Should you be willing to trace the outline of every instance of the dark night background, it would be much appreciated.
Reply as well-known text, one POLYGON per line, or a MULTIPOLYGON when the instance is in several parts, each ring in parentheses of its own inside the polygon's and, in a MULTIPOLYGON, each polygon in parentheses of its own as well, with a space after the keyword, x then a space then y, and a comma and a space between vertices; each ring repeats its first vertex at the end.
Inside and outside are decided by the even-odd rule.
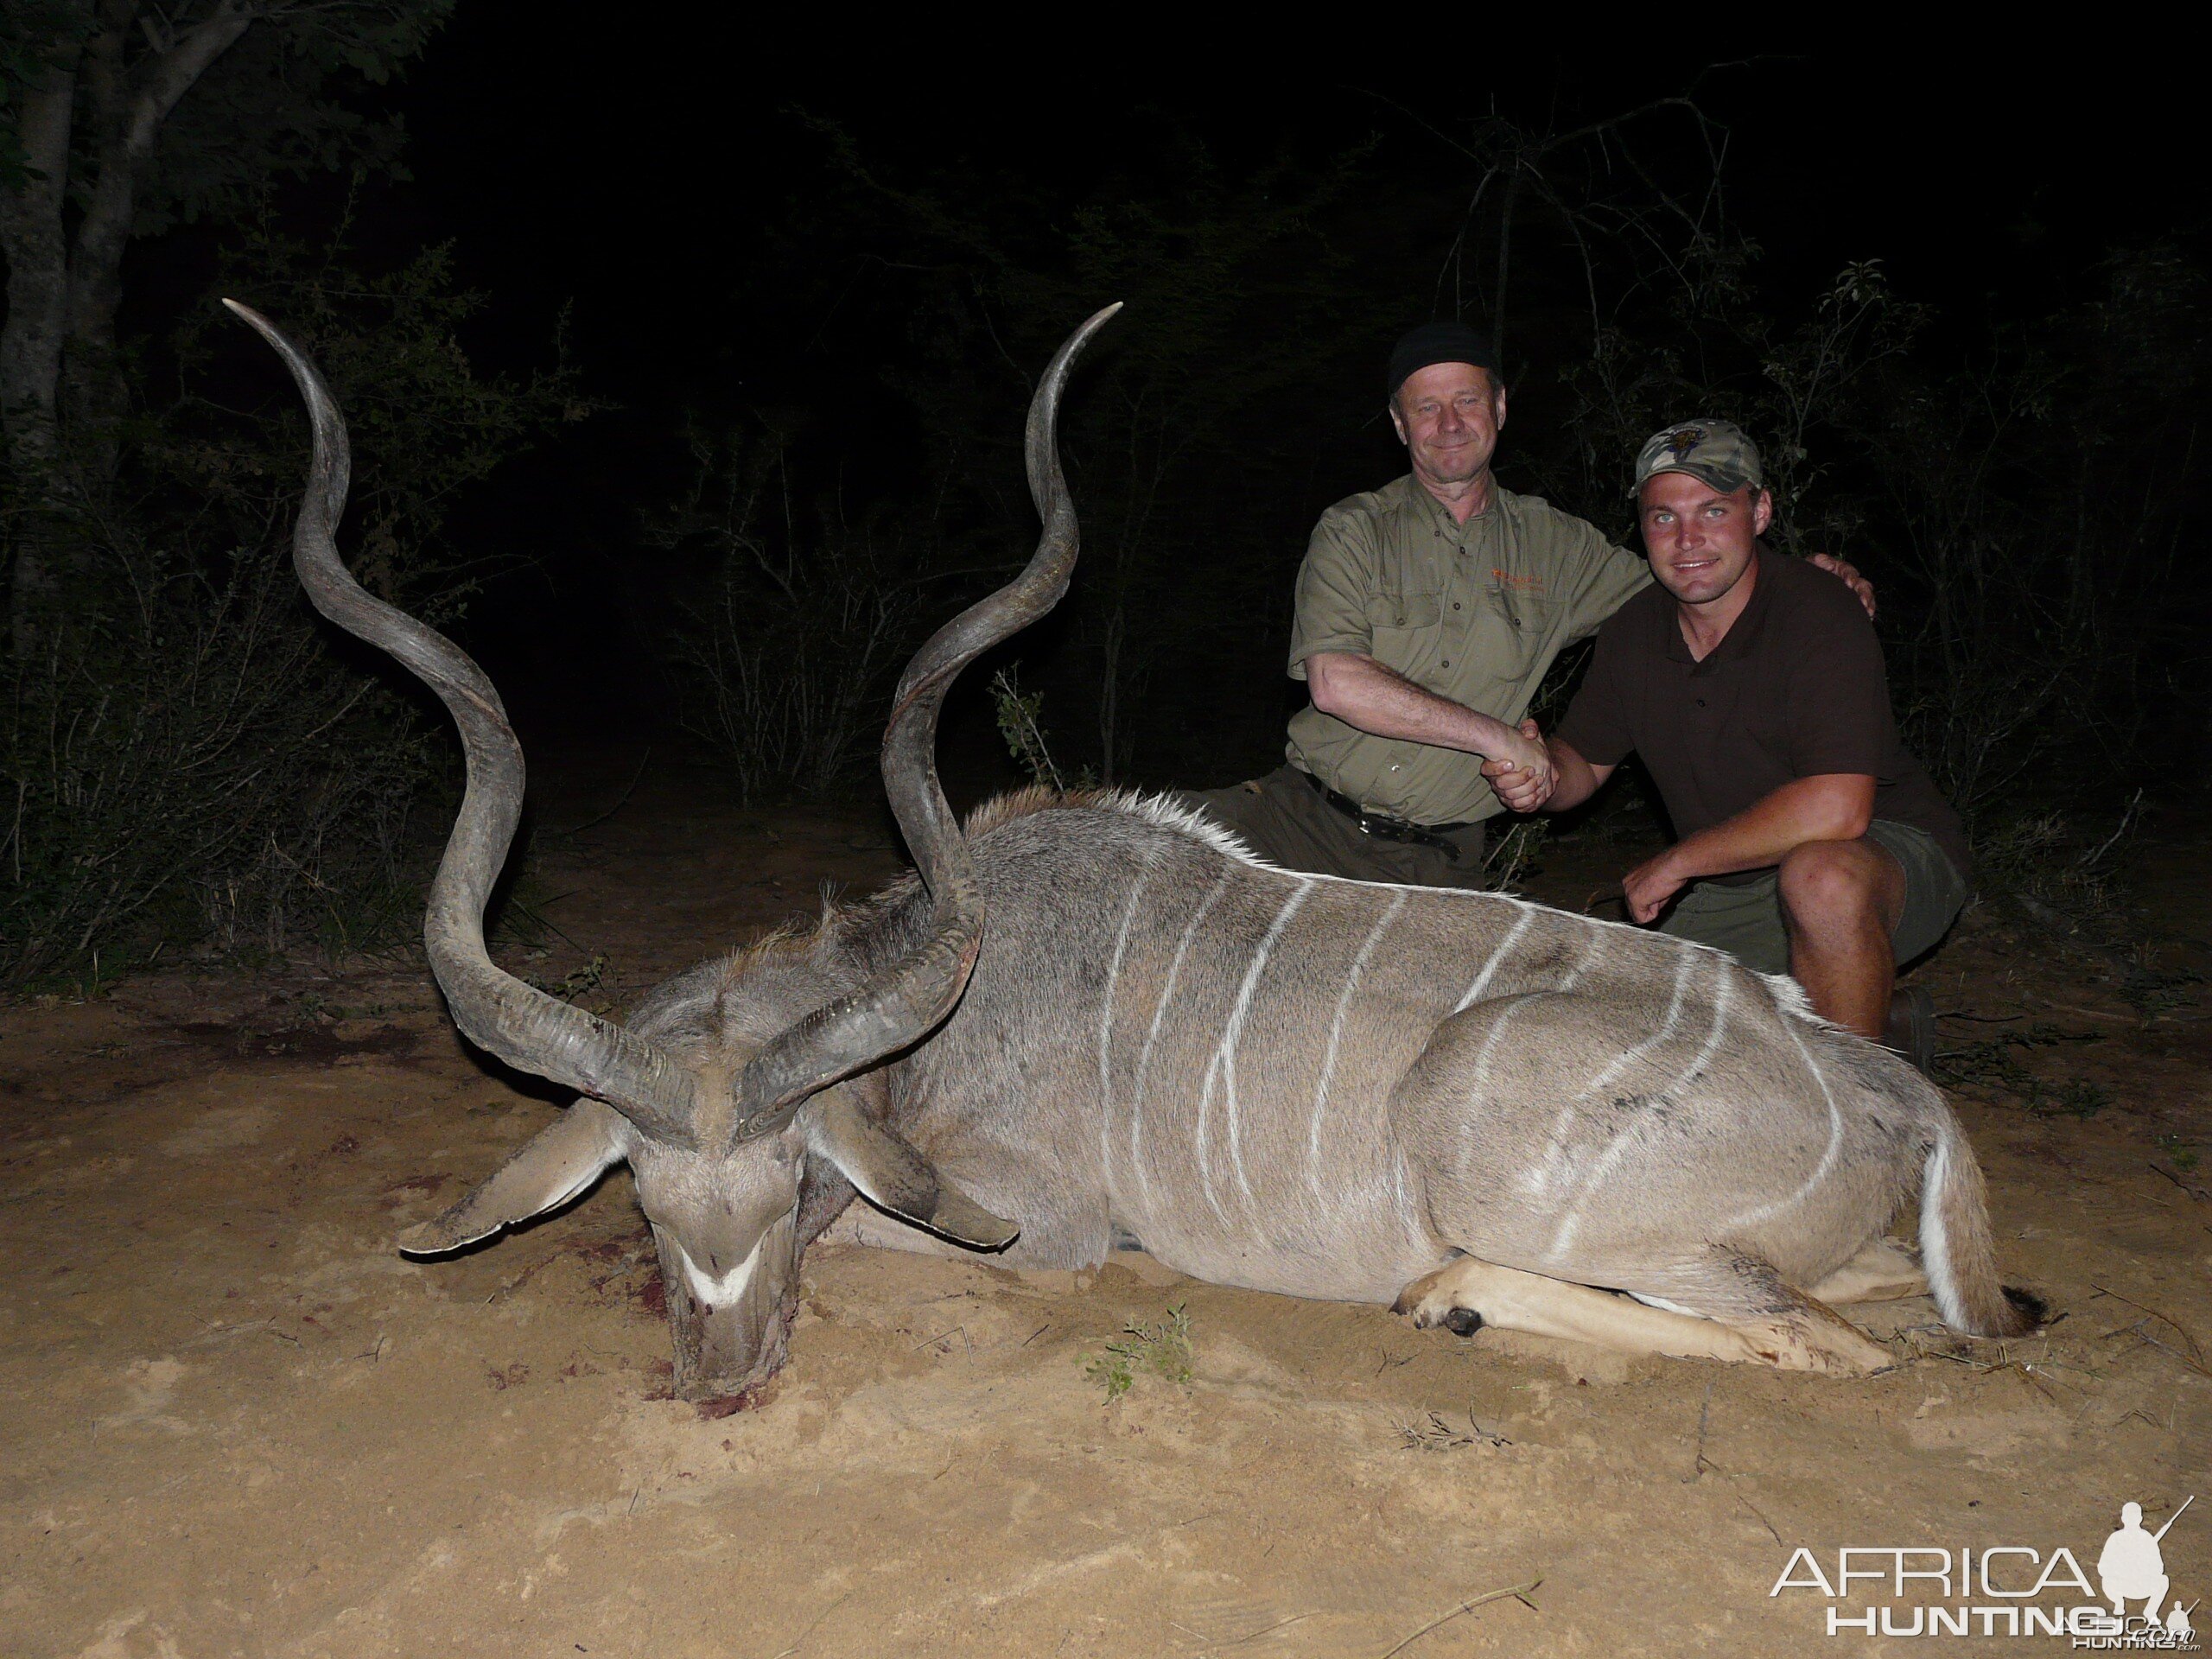
MULTIPOLYGON (((1337 77, 1311 64, 1268 72, 1199 67, 1170 79, 1135 68, 1126 51, 1071 76, 1004 66, 988 75, 862 62, 823 67, 824 46, 763 54, 744 24, 726 19, 678 31, 598 31, 594 8, 546 6, 524 43, 493 9, 464 10, 401 89, 416 181, 391 193, 395 235, 455 243, 467 279, 499 297, 480 340, 492 359, 527 363, 562 306, 575 306, 574 355, 613 410, 550 452, 520 461, 474 506, 486 535, 526 533, 544 564, 480 609, 474 639, 545 696, 558 696, 559 664, 599 652, 608 613, 622 614, 639 499, 675 487, 672 417, 746 400, 839 402, 874 381, 864 351, 834 338, 836 312, 865 270, 792 259, 777 229, 823 184, 827 149, 804 118, 834 118, 868 151, 926 171, 1004 173, 1071 196, 1111 174, 1161 124, 1188 130, 1231 164, 1257 165, 1285 151, 1313 161, 1375 140, 1374 173, 1419 223, 1357 275, 1406 325, 1419 321, 1470 176, 1464 158, 1419 127, 1498 107, 1532 123, 1557 109, 1563 127, 1695 86, 1731 134, 1726 179, 1731 211, 1761 242, 1773 286, 1809 289, 1849 259, 1882 258, 1898 289, 1936 308, 1939 331, 1966 353, 1986 324, 2040 315, 2082 290, 2109 248, 2164 233, 2202 234, 2203 206, 2183 159, 2202 150, 2190 102, 2140 63, 1927 61, 1786 48, 1723 70, 1698 46, 1514 54, 1510 73, 1337 77), (772 316, 746 299, 765 290, 782 302, 772 316)), ((1311 397, 1341 415, 1342 444, 1282 514, 1272 639, 1287 626, 1288 582, 1319 509, 1402 471, 1402 455, 1372 405, 1386 334, 1315 383, 1311 397)), ((849 403, 830 418, 851 423, 858 450, 887 418, 881 406, 849 403)), ((615 695, 652 699, 633 658, 616 666, 615 695)), ((1501 450, 1501 475, 1521 486, 1510 437, 1501 450)), ((998 421, 1017 423, 1020 397, 1009 385, 998 421)), ((1878 573, 1880 548, 1850 550, 1878 573)))
MULTIPOLYGON (((752 800, 870 796, 869 743, 886 677, 916 636, 1024 554, 1033 531, 1014 449, 1027 381, 1059 336, 1099 302, 1131 302, 1076 391, 1065 441, 1088 548, 1070 604, 963 684, 946 736, 957 795, 1017 777, 994 729, 988 670, 1017 660, 1063 766, 1143 784, 1221 782, 1268 766, 1295 690, 1280 671, 1292 575, 1319 511, 1402 469, 1376 396, 1380 359, 1396 330, 1455 306, 1448 251, 1464 233, 1457 304, 1491 324, 1503 188, 1468 211, 1485 163, 1667 96, 1693 98, 1707 127, 1664 111, 1545 161, 1559 198, 1582 208, 1589 257, 1532 195, 1515 223, 1505 350, 1516 400, 1498 472, 1624 536, 1628 436, 1700 401, 1761 424, 1776 406, 1764 359, 1799 349, 1845 269, 1878 260, 1881 304, 1843 345, 1865 371, 1810 418, 1791 542, 1845 552, 1875 580, 1906 725, 1987 838, 2031 809, 2112 815, 2135 788, 2185 804, 2202 763, 2203 474, 2195 426, 2204 367, 2204 229, 2192 89, 2138 52, 1996 55, 1988 46, 1710 48, 1686 38, 1438 50, 1390 19, 1369 43, 1293 61, 1196 58, 1150 38, 1088 48, 889 35, 847 23, 772 43, 736 13, 462 5, 389 84, 340 86, 347 107, 404 120, 404 176, 321 168, 132 244, 119 319, 142 411, 184 370, 209 406, 253 414, 262 454, 289 419, 287 389, 243 331, 208 327, 179 355, 175 334, 224 280, 252 291, 248 219, 315 246, 350 212, 346 269, 393 271, 425 247, 451 245, 451 283, 484 299, 453 327, 475 373, 520 382, 566 358, 561 405, 494 468, 433 491, 440 559, 412 564, 403 524, 390 588, 429 604, 483 659, 512 704, 542 779, 656 744, 752 800), (748 753, 700 664, 744 650, 797 659, 855 712, 748 753), (905 594, 851 683, 855 594, 905 594), (742 537, 718 540, 706 496, 771 481, 742 537), (1593 414, 1592 290, 1618 346, 1607 420, 1593 414), (1961 711, 1998 706, 2036 713, 1961 729, 1961 711), (1700 245, 1726 279, 1683 289, 1700 245), (807 591, 764 588, 757 554, 807 591), (1970 580, 1972 613, 1936 602, 1970 580)), ((399 677, 356 652, 347 669, 384 674, 394 716, 359 741, 418 744, 385 803, 414 801, 446 746, 399 677)), ((188 496, 168 474, 132 498, 175 516, 188 496)), ((120 928, 190 926, 175 894, 120 928)))

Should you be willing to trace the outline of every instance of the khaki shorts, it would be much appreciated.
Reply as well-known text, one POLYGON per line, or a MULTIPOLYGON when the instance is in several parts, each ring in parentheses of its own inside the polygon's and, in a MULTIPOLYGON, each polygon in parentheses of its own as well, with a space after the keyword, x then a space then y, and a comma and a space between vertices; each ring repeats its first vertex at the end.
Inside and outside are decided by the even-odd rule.
MULTIPOLYGON (((1706 880, 1694 884, 1658 931, 1723 950, 1755 971, 1778 975, 1789 971, 1789 942, 1778 893, 1778 871, 1767 871, 1753 880, 1734 887, 1706 880)), ((1904 904, 1891 940, 1897 962, 1902 965, 1932 949, 1949 929, 1968 897, 1967 885, 1937 842, 1924 830, 1892 821, 1875 820, 1865 837, 1891 855, 1906 875, 1904 904)))

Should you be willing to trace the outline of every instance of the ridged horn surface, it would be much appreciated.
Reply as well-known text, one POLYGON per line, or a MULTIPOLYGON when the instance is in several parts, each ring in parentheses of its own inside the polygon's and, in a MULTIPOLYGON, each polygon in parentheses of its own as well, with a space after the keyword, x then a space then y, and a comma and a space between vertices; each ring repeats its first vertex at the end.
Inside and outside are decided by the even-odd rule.
POLYGON ((969 849, 943 792, 934 763, 939 715, 950 684, 976 657, 1048 613, 1065 593, 1080 550, 1078 530, 1057 447, 1057 410, 1073 363, 1094 334, 1122 308, 1118 303, 1098 311, 1075 331, 1054 357, 1033 396, 1025 435, 1029 486, 1044 528, 1036 551, 1020 576, 944 624, 919 650, 901 677, 883 742, 880 767, 889 800, 932 900, 932 935, 925 944, 855 992, 809 1014, 760 1049, 739 1075, 732 1135, 741 1141, 779 1129, 807 1096, 924 1037, 956 1007, 980 949, 985 918, 969 849))
POLYGON ((350 480, 350 446, 345 422, 321 375, 304 353, 267 318, 236 301, 222 302, 263 336, 283 359, 308 404, 314 434, 310 474, 293 537, 296 570, 314 606, 333 623, 391 655, 434 690, 459 728, 467 764, 467 789, 430 893, 423 933, 430 963, 458 1026, 474 1042, 513 1066, 608 1103, 647 1134, 677 1145, 694 1146, 696 1084, 691 1072, 646 1039, 537 989, 494 965, 486 948, 482 924, 486 903, 511 847, 524 792, 523 753, 496 690, 474 662, 438 632, 361 588, 339 558, 334 541, 350 480))

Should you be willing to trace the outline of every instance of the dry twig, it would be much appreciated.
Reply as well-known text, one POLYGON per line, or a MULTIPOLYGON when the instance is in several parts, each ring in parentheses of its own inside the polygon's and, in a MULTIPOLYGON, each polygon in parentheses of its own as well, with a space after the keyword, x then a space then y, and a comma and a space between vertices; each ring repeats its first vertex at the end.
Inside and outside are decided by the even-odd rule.
POLYGON ((1692 1484, 1699 1479, 1707 1468, 1719 1469, 1705 1455, 1704 1451, 1713 1383, 1712 1380, 1708 1380, 1699 1416, 1693 1463, 1688 1472, 1681 1478, 1682 1484, 1692 1484))
POLYGON ((2161 1310, 2139 1301, 2092 1281, 2093 1287, 2099 1294, 2108 1296, 2157 1319, 2172 1330, 2188 1347, 2186 1359, 2191 1369, 2202 1375, 2212 1377, 2212 1370, 2208 1370, 2201 1347, 2194 1336, 2188 1328, 2161 1310))
POLYGON ((1510 1598, 1516 1599, 1535 1611, 1537 1606, 1529 1598, 1543 1581, 1541 1574, 1525 1584, 1496 1590, 1459 1603, 1401 1640, 1382 1656, 1380 1659, 1391 1659, 1417 1641, 1448 1622, 1490 1603, 1510 1598))

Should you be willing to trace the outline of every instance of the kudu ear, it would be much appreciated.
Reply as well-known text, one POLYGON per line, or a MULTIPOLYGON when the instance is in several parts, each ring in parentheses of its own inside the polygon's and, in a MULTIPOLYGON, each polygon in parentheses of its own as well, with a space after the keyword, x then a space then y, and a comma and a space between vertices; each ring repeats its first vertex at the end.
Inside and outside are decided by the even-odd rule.
POLYGON ((987 1251, 1002 1249, 1018 1236, 1020 1227, 982 1209, 939 1173, 918 1151, 895 1133, 871 1121, 842 1090, 832 1090, 810 1102, 803 1118, 810 1149, 834 1163, 867 1198, 884 1210, 956 1242, 987 1251))
POLYGON ((410 1256, 448 1253, 563 1204, 582 1193, 604 1170, 624 1156, 623 1119, 613 1108, 588 1097, 577 1100, 553 1123, 518 1150, 499 1170, 444 1213, 400 1235, 397 1249, 410 1256))

